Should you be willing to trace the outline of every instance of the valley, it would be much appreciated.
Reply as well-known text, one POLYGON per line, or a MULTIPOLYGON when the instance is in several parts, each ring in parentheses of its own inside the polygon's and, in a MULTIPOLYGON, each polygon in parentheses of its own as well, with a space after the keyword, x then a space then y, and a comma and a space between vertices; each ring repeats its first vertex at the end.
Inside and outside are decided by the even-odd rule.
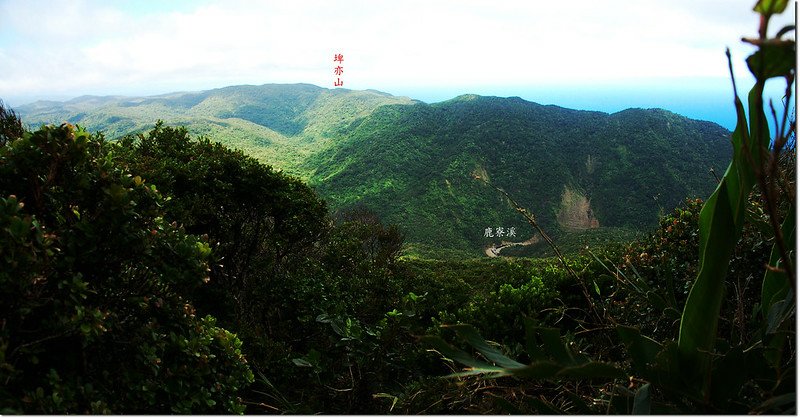
POLYGON ((0 0, 0 327, 0 415, 635 415, 797 415, 797 236, 796 0, 758 0, 737 5, 718 2, 363 2, 133 2, 0 0))
MULTIPOLYGON (((361 208, 374 212, 385 223, 398 225, 406 238, 406 255, 444 258, 449 251, 479 257, 503 241, 482 235, 485 227, 516 227, 520 236, 531 237, 535 233, 497 192, 473 178, 478 175, 504 190, 537 215, 540 223, 558 240, 568 240, 588 229, 603 229, 607 236, 630 237, 633 233, 654 227, 659 215, 669 212, 686 197, 707 196, 717 184, 709 170, 722 173, 730 157, 729 131, 713 123, 693 120, 661 109, 631 109, 612 114, 567 109, 510 98, 463 95, 444 102, 429 104, 372 90, 326 89, 306 84, 283 85, 271 84, 259 86, 234 86, 205 91, 144 97, 81 97, 65 102, 36 102, 17 109, 29 126, 65 122, 81 125, 92 131, 102 131, 109 140, 150 130, 154 120, 161 119, 168 126, 185 126, 189 132, 240 150, 262 162, 308 183, 326 200, 333 214, 361 208)), ((545 250, 539 242, 503 253, 532 255, 545 250)))

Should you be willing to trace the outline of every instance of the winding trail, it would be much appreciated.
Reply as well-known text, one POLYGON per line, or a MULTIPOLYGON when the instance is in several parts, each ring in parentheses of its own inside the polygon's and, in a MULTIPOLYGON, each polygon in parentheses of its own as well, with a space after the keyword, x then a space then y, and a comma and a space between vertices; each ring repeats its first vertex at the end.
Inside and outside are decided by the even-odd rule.
POLYGON ((510 247, 519 246, 526 246, 534 244, 540 241, 540 237, 538 235, 534 235, 529 239, 525 241, 520 242, 516 242, 502 241, 500 247, 495 244, 485 249, 485 254, 491 258, 495 257, 499 257, 502 250, 510 247))

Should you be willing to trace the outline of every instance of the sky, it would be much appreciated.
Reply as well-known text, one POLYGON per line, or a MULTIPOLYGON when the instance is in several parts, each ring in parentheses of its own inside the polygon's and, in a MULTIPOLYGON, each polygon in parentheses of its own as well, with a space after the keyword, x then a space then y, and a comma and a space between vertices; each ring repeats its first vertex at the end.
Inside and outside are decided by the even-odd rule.
MULTIPOLYGON (((754 49, 740 41, 742 36, 755 36, 759 17, 751 10, 755 0, 583 0, 570 1, 448 0, 203 1, 99 0, 0 0, 0 98, 13 107, 40 99, 63 100, 83 95, 149 95, 180 91, 196 91, 241 84, 306 83, 334 89, 336 65, 343 68, 338 78, 346 89, 374 89, 433 103, 468 93, 506 97, 517 96, 530 101, 573 108, 613 112, 632 107, 660 107, 694 118, 714 121, 732 130, 734 124, 733 97, 724 48, 730 47, 739 91, 746 92, 754 82, 743 61, 754 49), (336 54, 344 56, 341 63, 333 62, 336 54)), ((771 33, 794 21, 794 0, 786 13, 773 20, 771 33)), ((780 98, 783 86, 769 86, 775 98, 780 98)))

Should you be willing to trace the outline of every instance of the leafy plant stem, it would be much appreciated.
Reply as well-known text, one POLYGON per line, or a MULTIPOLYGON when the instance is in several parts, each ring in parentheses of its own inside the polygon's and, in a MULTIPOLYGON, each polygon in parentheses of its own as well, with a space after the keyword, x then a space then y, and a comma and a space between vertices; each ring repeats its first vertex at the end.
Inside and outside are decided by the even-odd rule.
POLYGON ((493 188, 502 194, 527 221, 542 237, 554 251, 555 254, 569 274, 574 278, 580 286, 583 294, 593 314, 601 323, 607 322, 597 311, 596 307, 589 293, 588 288, 582 278, 570 266, 557 246, 545 231, 544 231, 536 220, 534 215, 515 201, 507 192, 500 188, 491 184, 485 179, 479 176, 475 176, 476 179, 493 188))

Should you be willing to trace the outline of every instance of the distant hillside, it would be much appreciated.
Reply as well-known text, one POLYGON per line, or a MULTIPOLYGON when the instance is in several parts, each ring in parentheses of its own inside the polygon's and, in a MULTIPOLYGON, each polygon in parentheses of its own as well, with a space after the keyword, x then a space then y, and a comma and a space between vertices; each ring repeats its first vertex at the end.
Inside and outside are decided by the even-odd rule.
POLYGON ((721 174, 730 158, 729 132, 716 124, 691 120, 663 110, 632 109, 610 115, 535 104, 516 98, 461 96, 444 103, 407 106, 383 106, 359 124, 336 146, 307 159, 304 167, 312 173, 311 182, 334 207, 366 206, 382 215, 386 221, 401 224, 411 240, 444 247, 474 250, 503 240, 524 241, 534 233, 498 192, 473 178, 477 175, 508 192, 537 215, 540 222, 555 235, 600 227, 639 229, 653 226, 659 214, 668 211, 688 196, 707 196, 717 184, 708 169, 712 167, 721 174), (495 236, 498 228, 516 228, 516 238, 486 237, 486 227, 495 236))
MULTIPOLYGON (((147 130, 159 118, 172 125, 185 125, 193 132, 241 149, 272 165, 304 178, 328 201, 334 211, 364 206, 375 212, 386 222, 399 224, 415 252, 450 251, 480 255, 491 245, 529 240, 534 232, 496 191, 475 179, 479 177, 505 190, 536 214, 543 226, 555 236, 604 236, 651 228, 660 213, 669 211, 686 197, 709 195, 716 183, 708 168, 722 173, 730 158, 729 131, 713 123, 693 120, 664 110, 629 109, 615 114, 572 110, 554 106, 545 106, 519 99, 466 95, 431 105, 374 91, 329 90, 310 85, 236 86, 196 93, 180 93, 142 98, 84 97, 65 102, 38 102, 18 109, 28 124, 67 121, 105 132, 111 138, 130 132, 147 130)), ((507 253, 524 253, 519 246, 507 253)), ((540 243, 527 248, 535 252, 540 243)))
POLYGON ((132 132, 143 132, 152 128, 156 120, 161 119, 171 126, 184 125, 193 134, 204 135, 239 149, 287 172, 302 176, 295 168, 309 152, 326 145, 328 141, 347 131, 350 124, 369 115, 377 107, 387 104, 410 104, 416 101, 372 90, 358 91, 343 89, 331 90, 308 84, 267 84, 262 86, 242 85, 199 92, 175 93, 149 97, 98 96, 83 96, 64 102, 42 101, 16 108, 28 125, 68 122, 84 126, 93 131, 103 131, 108 138, 117 138, 132 132))

